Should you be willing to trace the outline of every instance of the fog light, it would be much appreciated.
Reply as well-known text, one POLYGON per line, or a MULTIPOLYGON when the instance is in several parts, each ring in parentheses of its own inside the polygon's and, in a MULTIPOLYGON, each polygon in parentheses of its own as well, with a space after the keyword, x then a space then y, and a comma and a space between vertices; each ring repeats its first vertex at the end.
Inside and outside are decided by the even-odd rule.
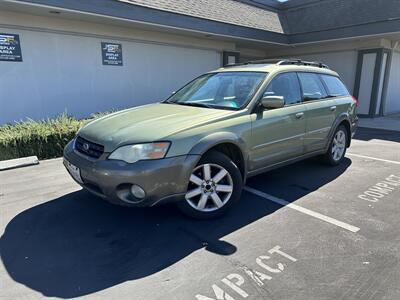
POLYGON ((145 192, 140 186, 136 185, 132 185, 131 190, 131 192, 135 198, 142 199, 145 197, 145 192))

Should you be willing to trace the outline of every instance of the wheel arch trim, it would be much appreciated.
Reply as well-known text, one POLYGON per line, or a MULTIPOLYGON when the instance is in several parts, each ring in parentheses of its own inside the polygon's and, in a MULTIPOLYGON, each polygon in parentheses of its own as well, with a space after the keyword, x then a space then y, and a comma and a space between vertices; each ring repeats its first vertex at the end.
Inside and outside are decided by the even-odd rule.
POLYGON ((325 146, 326 150, 327 151, 328 151, 331 141, 336 130, 341 123, 346 122, 348 126, 348 128, 350 132, 347 132, 348 137, 347 146, 348 147, 350 146, 351 136, 351 123, 349 114, 347 112, 343 112, 345 113, 340 114, 335 120, 332 126, 328 136, 327 145, 325 146))
POLYGON ((219 145, 228 144, 232 144, 239 149, 242 156, 243 161, 243 165, 244 171, 243 169, 244 181, 247 174, 248 166, 248 152, 247 147, 245 142, 242 138, 231 132, 217 132, 208 135, 200 139, 191 149, 188 154, 191 155, 199 155, 201 156, 211 149, 219 145))

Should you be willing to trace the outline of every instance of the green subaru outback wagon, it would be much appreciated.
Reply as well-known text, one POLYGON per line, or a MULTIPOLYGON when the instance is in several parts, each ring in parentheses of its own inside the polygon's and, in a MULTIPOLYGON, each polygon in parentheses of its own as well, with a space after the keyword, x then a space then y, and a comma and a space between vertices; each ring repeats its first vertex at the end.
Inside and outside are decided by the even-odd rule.
POLYGON ((246 178, 308 157, 321 155, 329 165, 339 165, 343 159, 357 125, 356 107, 358 101, 351 96, 337 74, 324 64, 297 60, 261 61, 229 66, 207 73, 193 80, 163 102, 136 107, 114 113, 95 120, 82 128, 64 150, 64 163, 71 176, 85 189, 116 204, 135 206, 152 206, 163 203, 175 202, 183 212, 193 217, 206 218, 219 216, 239 200, 246 178))

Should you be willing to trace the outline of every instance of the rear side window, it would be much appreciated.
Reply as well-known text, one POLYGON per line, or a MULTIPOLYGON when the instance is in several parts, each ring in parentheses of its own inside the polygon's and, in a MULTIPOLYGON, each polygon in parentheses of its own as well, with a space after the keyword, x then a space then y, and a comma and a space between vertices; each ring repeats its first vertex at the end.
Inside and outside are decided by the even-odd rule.
POLYGON ((304 101, 309 101, 322 99, 327 97, 327 94, 323 85, 318 75, 314 73, 298 73, 299 78, 303 93, 303 97, 304 101))
POLYGON ((285 101, 286 105, 290 104, 299 103, 301 102, 301 97, 300 88, 298 80, 296 73, 290 72, 292 73, 286 73, 277 75, 271 82, 268 86, 263 96, 283 96, 285 101))
POLYGON ((321 77, 326 86, 328 90, 329 96, 336 96, 334 97, 341 96, 347 96, 350 94, 349 93, 346 87, 341 81, 340 79, 334 76, 328 75, 321 75, 321 77))

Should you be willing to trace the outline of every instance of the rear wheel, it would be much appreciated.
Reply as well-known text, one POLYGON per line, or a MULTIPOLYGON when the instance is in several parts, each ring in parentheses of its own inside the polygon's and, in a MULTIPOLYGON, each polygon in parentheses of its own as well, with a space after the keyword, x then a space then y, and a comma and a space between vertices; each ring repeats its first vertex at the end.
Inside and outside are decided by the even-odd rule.
POLYGON ((215 151, 211 151, 204 156, 193 170, 190 179, 187 192, 184 200, 178 203, 179 208, 188 216, 202 219, 218 217, 231 207, 240 197, 243 183, 240 171, 230 158, 219 152, 215 151))
POLYGON ((346 128, 342 125, 340 125, 336 130, 334 134, 327 153, 325 155, 325 159, 330 165, 335 166, 341 163, 345 156, 347 144, 347 132, 346 128))

